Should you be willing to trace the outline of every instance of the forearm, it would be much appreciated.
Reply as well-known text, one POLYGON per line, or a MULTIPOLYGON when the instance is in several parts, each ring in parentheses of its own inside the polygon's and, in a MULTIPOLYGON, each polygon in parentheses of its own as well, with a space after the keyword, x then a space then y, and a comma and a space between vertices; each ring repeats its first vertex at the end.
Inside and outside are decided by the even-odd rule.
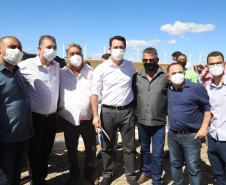
POLYGON ((98 116, 98 106, 99 96, 97 95, 91 95, 91 104, 93 112, 93 116, 98 116))
POLYGON ((207 129, 211 120, 212 116, 211 112, 210 111, 206 111, 205 113, 204 111, 204 117, 203 122, 201 126, 201 128, 202 128, 205 129, 203 128, 207 129))

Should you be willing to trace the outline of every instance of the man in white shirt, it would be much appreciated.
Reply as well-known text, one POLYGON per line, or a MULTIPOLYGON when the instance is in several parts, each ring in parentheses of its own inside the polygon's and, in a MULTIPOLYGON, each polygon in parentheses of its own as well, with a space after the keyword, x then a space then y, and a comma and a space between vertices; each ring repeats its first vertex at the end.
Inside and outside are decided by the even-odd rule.
POLYGON ((59 64, 53 60, 56 56, 56 51, 57 47, 55 38, 49 35, 44 35, 40 37, 38 49, 39 53, 36 58, 31 58, 21 62, 19 65, 25 83, 28 89, 28 92, 30 96, 31 102, 32 117, 34 126, 34 130, 35 136, 30 140, 30 144, 28 153, 28 157, 32 173, 31 177, 33 185, 46 185, 45 179, 48 173, 48 159, 51 152, 55 136, 56 128, 56 115, 57 105, 59 94, 59 64))
POLYGON ((212 118, 210 124, 210 129, 208 135, 208 154, 212 169, 213 173, 216 178, 216 185, 226 185, 226 133, 225 135, 226 127, 225 105, 226 103, 226 76, 224 71, 225 67, 224 58, 223 53, 216 51, 210 53, 207 58, 207 62, 209 73, 214 77, 206 87, 209 97, 209 101, 211 106, 210 110, 212 114, 212 118))
POLYGON ((111 179, 113 175, 114 166, 113 161, 113 149, 117 130, 119 129, 121 133, 123 143, 124 155, 125 171, 127 179, 131 185, 137 184, 135 170, 134 166, 135 160, 135 129, 133 109, 133 101, 134 97, 132 89, 132 78, 136 71, 134 63, 123 59, 126 47, 126 41, 124 37, 119 36, 115 36, 110 39, 110 45, 109 49, 111 53, 111 57, 106 61, 99 65, 95 70, 94 74, 91 101, 92 106, 93 110, 93 123, 95 127, 100 128, 102 127, 106 132, 107 134, 103 134, 103 141, 104 145, 102 153, 103 168, 103 179, 100 185, 107 185, 111 183, 111 179), (100 96, 100 103, 102 106, 100 118, 99 119, 98 112, 98 102, 100 96), (107 135, 110 137, 108 139, 107 135))
POLYGON ((83 61, 82 49, 79 44, 69 43, 66 48, 66 52, 69 60, 67 66, 60 70, 60 92, 59 111, 59 115, 62 117, 64 129, 65 141, 68 152, 68 155, 71 166, 70 169, 71 176, 68 180, 67 185, 71 185, 75 184, 78 178, 80 171, 78 164, 78 151, 77 151, 79 135, 81 134, 83 138, 85 146, 85 155, 86 153, 84 168, 85 176, 88 181, 93 184, 98 184, 99 182, 95 175, 95 171, 94 166, 96 151, 96 135, 95 128, 92 124, 92 111, 90 98, 91 94, 93 75, 93 70, 90 66, 86 65, 83 61))

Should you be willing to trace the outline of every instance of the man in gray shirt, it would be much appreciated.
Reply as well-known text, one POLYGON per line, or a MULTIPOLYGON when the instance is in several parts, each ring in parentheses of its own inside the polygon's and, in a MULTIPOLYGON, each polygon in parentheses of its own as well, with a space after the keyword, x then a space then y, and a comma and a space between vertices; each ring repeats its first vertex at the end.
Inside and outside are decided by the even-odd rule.
POLYGON ((141 71, 134 75, 133 80, 133 86, 134 94, 137 106, 138 125, 140 142, 141 143, 142 157, 141 156, 142 162, 141 170, 142 174, 137 182, 141 184, 151 177, 149 176, 152 175, 152 180, 153 184, 163 184, 162 176, 163 168, 164 149, 165 135, 165 128, 167 112, 167 89, 169 85, 169 81, 166 76, 166 71, 158 65, 159 57, 158 59, 157 49, 149 47, 144 50, 142 59, 144 67, 141 71), (151 138, 152 140, 152 150, 153 158, 151 158, 150 152, 150 148, 151 138))
POLYGON ((212 168, 213 173, 216 178, 216 185, 226 184, 226 170, 225 172, 226 166, 226 133, 225 135, 226 127, 225 105, 226 103, 226 77, 224 71, 225 66, 223 53, 214 51, 210 53, 207 58, 208 69, 213 78, 207 86, 206 89, 208 93, 209 97, 209 102, 211 106, 210 110, 212 114, 212 118, 210 124, 210 129, 208 135, 208 154, 209 158, 212 168))

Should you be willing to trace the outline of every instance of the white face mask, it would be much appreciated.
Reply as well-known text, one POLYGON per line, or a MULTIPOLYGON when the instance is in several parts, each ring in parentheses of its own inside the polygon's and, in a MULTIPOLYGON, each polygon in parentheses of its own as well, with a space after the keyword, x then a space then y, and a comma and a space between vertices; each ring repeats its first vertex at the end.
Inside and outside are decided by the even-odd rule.
POLYGON ((209 71, 212 76, 219 76, 223 74, 224 70, 224 65, 222 64, 216 64, 212 66, 207 66, 209 67, 209 71))
POLYGON ((70 59, 70 63, 75 66, 77 67, 78 66, 82 63, 82 57, 79 55, 73 55, 70 59))
POLYGON ((6 55, 4 56, 1 54, 6 62, 12 65, 17 65, 21 60, 23 56, 23 53, 18 49, 6 49, 6 55))
POLYGON ((46 47, 44 54, 41 55, 48 61, 51 61, 56 57, 57 53, 57 51, 53 49, 47 49, 46 47))
POLYGON ((121 49, 112 49, 112 51, 111 55, 114 60, 119 61, 123 59, 125 52, 125 50, 121 49))
POLYGON ((181 85, 184 81, 185 77, 184 74, 180 73, 178 73, 174 74, 171 78, 171 82, 175 85, 181 85))

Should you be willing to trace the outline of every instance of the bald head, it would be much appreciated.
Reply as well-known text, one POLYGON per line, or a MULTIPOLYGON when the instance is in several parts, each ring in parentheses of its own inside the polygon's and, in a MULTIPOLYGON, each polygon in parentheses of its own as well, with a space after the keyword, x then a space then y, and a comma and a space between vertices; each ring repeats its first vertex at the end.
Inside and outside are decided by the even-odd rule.
POLYGON ((20 42, 16 37, 10 36, 7 36, 0 38, 0 47, 2 47, 3 43, 9 41, 9 40, 13 40, 19 42, 21 46, 21 43, 20 42))
MULTIPOLYGON (((6 36, 1 38, 0 39, 0 45, 1 49, 3 47, 5 49, 15 49, 17 48, 22 51, 22 46, 20 42, 16 37, 10 36, 6 36)), ((0 52, 2 52, 1 50, 0 52)))

